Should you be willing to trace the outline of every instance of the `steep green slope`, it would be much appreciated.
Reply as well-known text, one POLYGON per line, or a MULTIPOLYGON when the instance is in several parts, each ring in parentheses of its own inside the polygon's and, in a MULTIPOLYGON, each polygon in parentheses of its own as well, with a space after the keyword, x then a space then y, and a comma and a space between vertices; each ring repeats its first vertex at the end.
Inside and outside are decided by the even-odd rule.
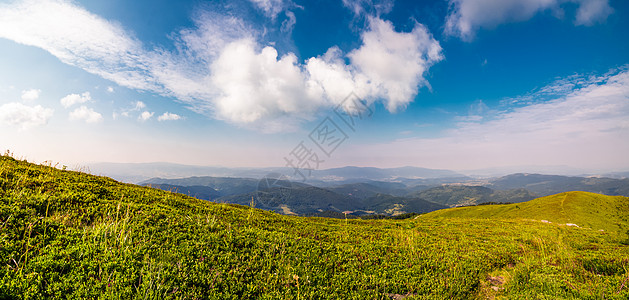
POLYGON ((403 296, 421 299, 472 299, 498 296, 514 299, 555 299, 559 298, 624 299, 629 298, 629 250, 618 238, 603 232, 518 219, 483 219, 432 217, 409 220, 342 220, 285 216, 238 205, 217 204, 151 188, 118 183, 110 179, 21 162, 8 157, 0 157, 0 299, 90 298, 199 299, 385 299, 403 296))
POLYGON ((559 194, 548 196, 517 204, 499 205, 490 205, 456 208, 433 212, 425 217, 464 218, 478 218, 511 219, 517 218, 526 219, 544 220, 561 224, 575 224, 579 226, 596 230, 602 229, 610 232, 623 233, 629 228, 629 198, 620 196, 609 196, 585 192, 568 192, 559 194))

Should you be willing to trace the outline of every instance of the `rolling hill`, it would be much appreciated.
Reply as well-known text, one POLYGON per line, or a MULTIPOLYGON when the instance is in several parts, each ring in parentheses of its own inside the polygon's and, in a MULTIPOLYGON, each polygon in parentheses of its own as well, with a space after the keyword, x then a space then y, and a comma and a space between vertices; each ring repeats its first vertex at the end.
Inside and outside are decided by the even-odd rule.
POLYGON ((343 195, 364 199, 380 194, 388 194, 396 196, 402 196, 407 194, 407 188, 405 184, 394 182, 385 182, 370 181, 366 182, 362 182, 349 184, 338 185, 329 187, 326 188, 336 193, 343 195))
POLYGON ((482 186, 445 185, 443 186, 435 187, 419 191, 410 195, 432 202, 450 207, 472 205, 489 202, 510 202, 512 203, 528 201, 534 199, 535 195, 524 189, 517 189, 496 191, 490 188, 482 186))
POLYGON ((221 196, 228 196, 253 192, 257 190, 259 181, 258 179, 246 178, 219 177, 203 176, 195 176, 192 177, 173 179, 153 178, 139 183, 141 185, 160 185, 164 184, 168 185, 184 187, 197 186, 203 186, 212 188, 221 196))
POLYGON ((487 205, 444 210, 431 213, 426 217, 467 218, 509 219, 518 218, 527 218, 561 224, 574 224, 580 227, 619 233, 623 234, 629 227, 629 198, 621 196, 607 196, 593 193, 576 191, 558 194, 535 199, 524 203, 500 205, 487 205))
POLYGON ((275 211, 280 213, 300 215, 330 210, 339 212, 351 210, 364 206, 361 199, 341 195, 328 190, 316 187, 309 186, 300 188, 296 187, 287 191, 280 188, 275 188, 239 195, 235 195, 219 198, 218 201, 244 205, 249 205, 253 198, 256 207, 275 211))
POLYGON ((347 212, 357 215, 379 214, 393 216, 405 213, 424 213, 448 207, 417 198, 399 197, 378 193, 364 199, 347 195, 340 194, 334 191, 310 186, 306 187, 297 187, 287 190, 276 188, 259 191, 251 193, 221 197, 216 201, 245 205, 250 205, 253 198, 256 207, 286 214, 309 215, 325 211, 341 213, 347 212))
POLYGON ((377 194, 364 200, 365 210, 369 211, 373 211, 378 214, 394 216, 406 213, 425 213, 441 209, 447 208, 447 206, 424 200, 420 198, 401 197, 393 196, 386 194, 377 194))
POLYGON ((407 192, 403 183, 372 181, 361 183, 346 184, 325 188, 316 187, 297 182, 286 182, 286 188, 266 189, 260 185, 260 181, 248 178, 235 178, 213 177, 206 176, 175 179, 164 179, 154 178, 140 184, 153 187, 168 191, 177 192, 204 200, 210 200, 215 202, 248 205, 254 200, 255 207, 285 214, 310 215, 326 211, 341 213, 345 211, 350 211, 357 215, 372 214, 394 215, 402 213, 423 213, 448 207, 415 197, 400 197, 407 192), (395 194, 400 196, 392 196, 387 193, 395 194))
POLYGON ((518 204, 447 209, 404 220, 374 220, 311 218, 287 216, 240 205, 215 203, 152 188, 120 183, 115 180, 33 164, 2 156, 0 164, 0 299, 88 298, 93 299, 240 299, 253 298, 276 299, 465 299, 494 298, 523 299, 629 299, 629 241, 626 234, 626 198, 579 193, 552 196, 518 204), (582 222, 579 228, 563 225, 564 221, 582 222), (550 219, 552 223, 540 222, 539 217, 550 219))

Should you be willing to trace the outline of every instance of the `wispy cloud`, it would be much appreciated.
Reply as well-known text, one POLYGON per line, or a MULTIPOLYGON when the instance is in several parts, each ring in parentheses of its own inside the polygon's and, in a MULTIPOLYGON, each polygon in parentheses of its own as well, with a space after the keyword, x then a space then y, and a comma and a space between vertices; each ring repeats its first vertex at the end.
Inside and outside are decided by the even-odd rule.
POLYGON ((294 13, 290 11, 285 11, 286 18, 282 23, 281 27, 281 31, 287 33, 291 33, 296 23, 296 17, 294 13))
POLYGON ((612 74, 608 74, 599 82, 593 82, 575 89, 563 96, 553 99, 516 107, 511 110, 495 111, 495 113, 475 120, 468 119, 445 133, 442 137, 429 139, 421 138, 402 139, 391 143, 375 145, 360 145, 360 149, 350 149, 357 160, 362 154, 384 153, 389 157, 397 157, 400 163, 456 169, 466 169, 527 164, 536 165, 555 165, 562 164, 585 168, 629 168, 629 160, 626 154, 629 150, 629 70, 623 69, 612 74))
POLYGON ((349 9, 357 16, 365 16, 363 15, 372 16, 378 16, 389 13, 393 9, 394 5, 394 0, 343 0, 343 5, 349 9))
POLYGON ((264 13, 267 18, 269 18, 273 22, 275 22, 283 11, 284 15, 284 19, 281 22, 280 30, 281 32, 290 34, 292 31, 297 21, 295 14, 292 10, 297 9, 303 9, 303 7, 297 4, 290 0, 250 0, 251 3, 264 13))
POLYGON ((145 108, 146 108, 146 104, 144 102, 140 101, 135 101, 129 104, 131 104, 129 107, 118 110, 113 113, 113 119, 115 120, 119 117, 117 116, 129 117, 132 112, 136 112, 140 111, 145 108))
POLYGON ((16 102, 12 102, 0 106, 0 123, 17 127, 22 130, 27 130, 31 128, 47 124, 48 120, 53 116, 53 109, 43 107, 39 105, 35 106, 29 106, 16 102))
POLYGON ((614 11, 609 5, 608 0, 581 0, 577 1, 569 0, 503 0, 499 1, 487 0, 449 0, 450 6, 450 12, 446 19, 445 33, 449 35, 461 37, 462 39, 469 40, 473 39, 476 31, 482 28, 489 29, 505 23, 525 21, 537 14, 544 11, 551 11, 556 16, 563 16, 564 12, 562 7, 564 4, 569 5, 573 4, 578 6, 576 16, 574 22, 577 25, 584 25, 588 26, 605 20, 614 11))
POLYGON ((249 0, 256 6, 263 11, 268 16, 272 18, 276 18, 278 14, 283 11, 290 1, 282 0, 249 0))
POLYGON ((83 69, 129 87, 154 90, 160 89, 160 85, 155 82, 149 74, 151 57, 142 48, 142 44, 120 26, 88 12, 70 2, 47 0, 26 0, 0 4, 0 36, 22 44, 42 48, 58 58, 63 62, 83 69))
POLYGON ((575 25, 584 25, 589 26, 594 24, 598 22, 604 21, 614 10, 609 6, 609 0, 581 0, 580 3, 575 20, 575 25))
POLYGON ((144 102, 140 101, 136 101, 135 103, 134 101, 134 108, 131 110, 140 110, 146 107, 146 104, 144 102))
POLYGON ((611 76, 620 72, 628 70, 629 66, 625 66, 618 69, 612 70, 607 73, 602 75, 588 74, 576 74, 563 78, 558 78, 549 84, 531 91, 525 94, 514 97, 508 97, 501 100, 501 105, 507 107, 511 107, 515 105, 530 105, 564 97, 577 90, 589 86, 604 83, 611 76))
POLYGON ((86 106, 80 106, 80 107, 76 109, 69 113, 69 119, 72 120, 79 121, 83 121, 87 123, 98 123, 103 121, 103 118, 101 114, 95 111, 91 108, 87 108, 86 106))

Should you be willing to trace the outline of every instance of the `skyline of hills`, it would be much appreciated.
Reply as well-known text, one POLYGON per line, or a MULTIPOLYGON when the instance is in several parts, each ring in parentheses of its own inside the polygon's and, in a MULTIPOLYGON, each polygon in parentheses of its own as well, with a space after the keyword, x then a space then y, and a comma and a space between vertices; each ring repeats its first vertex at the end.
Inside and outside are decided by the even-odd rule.
MULTIPOLYGON (((340 213, 345 212, 356 215, 383 215, 392 216, 408 213, 423 213, 444 208, 492 203, 516 203, 525 202, 539 197, 571 191, 595 192, 600 194, 629 196, 629 179, 574 177, 554 175, 526 174, 519 173, 481 181, 465 177, 459 182, 450 178, 416 179, 397 178, 393 181, 379 181, 367 179, 369 171, 361 177, 334 181, 307 183, 294 182, 284 179, 278 184, 268 185, 268 179, 200 176, 173 179, 153 178, 139 184, 181 193, 200 199, 223 203, 250 205, 284 214, 313 215, 329 212, 340 213)), ((378 170, 370 170, 372 174, 379 174, 378 170)), ((355 174, 354 169, 349 172, 344 174, 355 174)))
MULTIPOLYGON (((408 166, 404 167, 384 168, 345 166, 347 167, 312 170, 307 178, 307 183, 315 183, 320 184, 330 181, 337 181, 359 179, 380 181, 398 178, 405 181, 436 179, 428 182, 437 182, 450 183, 460 181, 464 178, 479 180, 500 177, 512 174, 531 174, 554 175, 576 177, 607 177, 617 179, 629 178, 629 171, 590 171, 562 166, 518 166, 477 170, 461 170, 457 171, 408 166)), ((278 173, 296 181, 304 179, 294 175, 295 169, 287 167, 248 168, 234 168, 210 166, 203 166, 161 162, 143 163, 104 163, 89 163, 84 167, 91 173, 97 175, 104 175, 128 183, 138 183, 153 178, 170 179, 199 176, 250 178, 261 178, 270 173, 278 173)))

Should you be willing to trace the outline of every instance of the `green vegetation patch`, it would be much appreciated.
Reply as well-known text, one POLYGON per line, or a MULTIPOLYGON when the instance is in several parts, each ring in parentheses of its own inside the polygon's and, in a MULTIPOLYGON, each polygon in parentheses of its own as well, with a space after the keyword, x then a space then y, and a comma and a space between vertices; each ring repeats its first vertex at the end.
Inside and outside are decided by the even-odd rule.
MULTIPOLYGON (((592 222, 578 228, 552 223, 545 223, 524 214, 490 218, 480 217, 478 209, 503 209, 501 205, 451 209, 402 220, 387 219, 375 220, 311 218, 285 216, 240 205, 217 204, 151 188, 119 183, 111 179, 32 164, 4 156, 0 160, 0 298, 17 299, 65 298, 234 299, 256 298, 279 299, 386 299, 403 295, 409 299, 542 298, 628 299, 629 292, 629 247, 622 243, 627 239, 624 221, 622 212, 611 211, 611 207, 625 209, 626 198, 608 206, 597 205, 603 215, 620 216, 601 232, 593 214, 582 217, 592 222), (448 216, 452 211, 460 215, 448 216)), ((567 215, 572 221, 579 210, 569 198, 567 215)))

